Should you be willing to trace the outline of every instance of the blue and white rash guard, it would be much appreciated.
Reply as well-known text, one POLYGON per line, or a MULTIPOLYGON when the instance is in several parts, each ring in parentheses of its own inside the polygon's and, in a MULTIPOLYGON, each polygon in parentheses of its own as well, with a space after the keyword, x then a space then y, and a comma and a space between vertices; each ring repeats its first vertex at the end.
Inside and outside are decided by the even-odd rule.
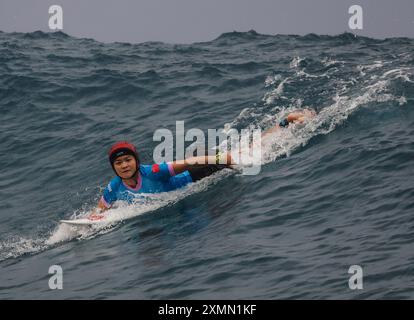
POLYGON ((153 193, 166 192, 180 188, 193 181, 189 172, 185 171, 176 175, 171 163, 166 163, 164 162, 160 164, 148 165, 139 165, 139 172, 137 184, 135 188, 133 188, 125 184, 119 176, 112 179, 105 189, 101 201, 107 208, 111 207, 115 201, 120 200, 127 201, 128 203, 132 203, 136 195, 140 193, 153 193))

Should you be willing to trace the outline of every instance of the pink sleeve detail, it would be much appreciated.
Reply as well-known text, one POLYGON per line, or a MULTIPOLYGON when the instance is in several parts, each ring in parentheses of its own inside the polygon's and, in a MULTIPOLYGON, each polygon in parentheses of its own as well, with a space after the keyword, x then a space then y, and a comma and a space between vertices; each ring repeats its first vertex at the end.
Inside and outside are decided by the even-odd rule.
POLYGON ((171 176, 175 176, 176 174, 174 170, 173 166, 171 162, 169 162, 168 164, 167 162, 168 169, 171 176))

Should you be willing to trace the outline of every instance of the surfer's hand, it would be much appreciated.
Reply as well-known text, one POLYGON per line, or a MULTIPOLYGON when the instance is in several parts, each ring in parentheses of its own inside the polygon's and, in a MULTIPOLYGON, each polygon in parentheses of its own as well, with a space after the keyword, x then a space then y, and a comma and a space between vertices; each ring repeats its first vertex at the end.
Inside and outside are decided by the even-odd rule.
POLYGON ((103 202, 101 198, 97 206, 88 217, 89 220, 99 220, 103 218, 105 216, 101 213, 108 209, 103 202))
POLYGON ((295 123, 302 123, 307 119, 305 118, 310 118, 316 115, 316 113, 314 110, 310 110, 304 109, 305 110, 290 113, 287 117, 288 122, 295 123))
POLYGON ((109 209, 105 204, 102 198, 101 199, 98 203, 97 208, 95 208, 93 212, 92 213, 92 214, 96 213, 98 214, 104 211, 109 209))
POLYGON ((297 122, 302 123, 304 120, 304 114, 301 112, 291 112, 287 117, 288 122, 293 123, 293 122, 297 122))

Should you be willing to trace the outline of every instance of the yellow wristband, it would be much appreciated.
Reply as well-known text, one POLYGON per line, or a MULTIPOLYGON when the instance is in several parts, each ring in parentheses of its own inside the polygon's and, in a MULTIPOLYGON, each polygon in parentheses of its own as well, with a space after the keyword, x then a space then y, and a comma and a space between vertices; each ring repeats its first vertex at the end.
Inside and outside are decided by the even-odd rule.
POLYGON ((220 162, 220 156, 221 156, 220 152, 217 152, 216 155, 216 164, 219 164, 220 162))

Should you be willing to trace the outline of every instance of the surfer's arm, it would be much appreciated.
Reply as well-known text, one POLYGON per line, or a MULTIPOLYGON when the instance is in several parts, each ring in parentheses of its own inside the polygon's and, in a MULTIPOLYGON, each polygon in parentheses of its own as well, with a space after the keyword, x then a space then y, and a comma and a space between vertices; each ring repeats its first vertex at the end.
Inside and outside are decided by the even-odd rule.
POLYGON ((99 214, 111 208, 113 202, 117 201, 116 196, 116 192, 114 192, 114 188, 115 189, 117 185, 113 182, 111 181, 105 189, 102 196, 99 201, 97 206, 92 212, 90 216, 90 217, 99 216, 99 214))
POLYGON ((277 131, 282 127, 286 127, 291 123, 303 123, 305 119, 305 114, 302 112, 291 112, 293 113, 289 113, 287 117, 283 119, 280 123, 262 133, 262 138, 276 131, 277 131))
POLYGON ((179 161, 175 161, 171 163, 175 173, 178 174, 187 170, 191 169, 192 167, 203 166, 208 166, 210 165, 215 166, 218 164, 220 164, 231 168, 234 164, 229 153, 225 154, 218 154, 218 156, 203 156, 193 157, 183 160, 179 161))
POLYGON ((105 216, 101 215, 101 213, 109 209, 109 207, 107 207, 101 197, 101 199, 98 203, 97 207, 94 209, 92 211, 88 217, 88 219, 93 220, 98 220, 105 216))
POLYGON ((290 123, 294 122, 303 123, 305 119, 305 117, 304 113, 298 112, 292 112, 294 113, 290 113, 287 117, 287 121, 290 123))
POLYGON ((111 207, 109 206, 104 202, 103 198, 102 197, 98 203, 97 208, 96 207, 95 211, 100 212, 107 210, 111 207))

